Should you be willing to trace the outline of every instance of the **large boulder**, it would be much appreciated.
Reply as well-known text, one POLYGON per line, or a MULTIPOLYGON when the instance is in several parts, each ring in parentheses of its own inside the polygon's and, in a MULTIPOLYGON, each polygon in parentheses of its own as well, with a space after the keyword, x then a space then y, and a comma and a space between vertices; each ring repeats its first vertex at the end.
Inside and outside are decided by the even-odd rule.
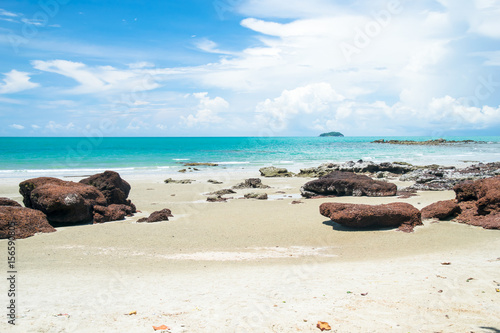
POLYGON ((40 211, 23 207, 11 206, 0 206, 0 239, 8 239, 6 238, 21 239, 32 236, 37 233, 48 233, 57 231, 49 223, 45 215, 40 211))
POLYGON ((397 192, 397 186, 394 184, 386 182, 374 180, 368 176, 355 174, 350 172, 335 171, 316 180, 311 181, 305 184, 301 188, 301 195, 307 198, 318 196, 394 196, 397 192))
POLYGON ((138 222, 150 222, 148 223, 163 221, 168 221, 169 217, 173 217, 173 216, 170 209, 161 209, 163 210, 153 212, 148 218, 142 218, 137 221, 138 222))
POLYGON ((500 229, 500 176, 489 178, 463 184, 456 185, 454 189, 458 203, 459 202, 462 212, 458 217, 458 221, 469 224, 483 227, 489 229, 500 229))
POLYGON ((439 201, 425 207, 421 210, 422 218, 426 219, 430 219, 435 218, 440 220, 444 220, 450 218, 456 217, 457 215, 461 213, 461 209, 459 205, 453 200, 446 200, 444 201, 439 201))
POLYGON ((121 204, 130 205, 130 202, 127 200, 131 187, 129 183, 122 179, 118 173, 113 171, 106 171, 103 173, 97 174, 81 180, 80 183, 93 186, 97 188, 105 196, 108 205, 115 204, 121 204))
POLYGON ((285 168, 279 168, 272 166, 268 167, 264 167, 260 169, 259 169, 261 176, 266 177, 293 177, 295 173, 290 172, 285 168))
POLYGON ((93 206, 98 205, 107 206, 106 199, 102 193, 93 186, 47 177, 39 177, 41 178, 30 179, 20 183, 20 192, 23 196, 23 201, 26 207, 42 211, 46 215, 49 222, 53 225, 67 225, 82 224, 92 222, 93 218, 93 206))
POLYGON ((387 228, 398 227, 400 231, 411 232, 415 226, 422 225, 421 218, 421 214, 419 210, 410 204, 397 202, 388 204, 378 205, 349 204, 343 203, 323 203, 320 207, 320 214, 327 217, 333 221, 341 225, 352 228, 366 228, 370 227, 379 228, 387 228))
POLYGON ((19 203, 13 200, 8 198, 0 197, 0 206, 7 206, 22 207, 19 203))

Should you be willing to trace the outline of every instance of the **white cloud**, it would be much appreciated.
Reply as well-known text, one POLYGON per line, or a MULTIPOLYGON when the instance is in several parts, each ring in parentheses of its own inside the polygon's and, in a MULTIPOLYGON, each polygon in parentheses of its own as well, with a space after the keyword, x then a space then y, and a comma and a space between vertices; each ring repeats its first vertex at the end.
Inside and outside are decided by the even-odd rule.
POLYGON ((9 72, 4 74, 5 78, 3 80, 3 84, 0 84, 0 94, 16 93, 25 90, 34 88, 39 86, 39 84, 30 81, 29 73, 24 72, 20 72, 16 70, 12 70, 9 72))
POLYGON ((19 130, 21 130, 25 128, 24 126, 17 124, 13 124, 9 125, 9 127, 19 130))
POLYGON ((0 8, 0 16, 14 17, 18 17, 19 15, 5 10, 0 8))
POLYGON ((210 53, 223 54, 234 54, 233 52, 227 51, 222 50, 218 48, 218 44, 211 40, 204 38, 200 39, 195 42, 196 47, 203 51, 210 53))
POLYGON ((36 130, 42 128, 40 126, 36 125, 31 125, 32 128, 36 130))
POLYGON ((272 100, 268 99, 258 104, 256 111, 256 121, 262 126, 270 130, 274 135, 293 130, 299 133, 307 133, 313 131, 342 130, 356 132, 366 135, 395 135, 402 132, 409 134, 425 134, 430 135, 432 131, 440 129, 457 130, 486 128, 490 126, 496 126, 500 124, 500 108, 485 106, 480 107, 467 105, 468 101, 457 99, 447 96, 440 98, 434 98, 422 107, 418 108, 404 102, 399 101, 389 106, 385 101, 363 102, 347 99, 335 92, 330 85, 323 83, 296 88, 290 91, 286 90, 278 97, 272 100))
POLYGON ((139 130, 149 129, 150 127, 150 125, 139 118, 136 117, 131 120, 126 128, 126 130, 136 131, 139 130))
POLYGON ((345 97, 339 94, 327 83, 317 83, 291 90, 284 90, 279 97, 272 99, 267 99, 263 102, 259 103, 256 108, 257 117, 258 121, 264 125, 268 123, 272 130, 280 131, 286 129, 289 121, 298 115, 331 112, 336 103, 343 101, 345 97))
POLYGON ((78 82, 80 85, 65 92, 68 93, 78 94, 97 93, 104 93, 109 92, 113 93, 122 92, 128 92, 131 94, 142 91, 154 90, 160 86, 153 77, 154 73, 146 69, 138 69, 120 70, 110 66, 102 66, 90 67, 82 63, 63 60, 58 60, 46 61, 36 60, 32 62, 34 68, 42 71, 56 73, 70 78, 78 82))
POLYGON ((55 132, 66 131, 75 129, 75 125, 71 122, 65 125, 57 123, 58 122, 53 121, 49 121, 49 123, 44 127, 47 129, 53 132, 55 132))
POLYGON ((209 97, 207 92, 202 92, 200 93, 194 93, 191 95, 199 101, 198 103, 196 114, 191 114, 186 117, 181 117, 182 122, 188 127, 192 127, 198 125, 204 125, 216 123, 220 123, 224 120, 219 116, 219 113, 229 108, 229 103, 221 97, 216 97, 212 99, 209 97))
POLYGON ((128 67, 132 69, 152 68, 155 67, 155 64, 150 62, 144 61, 140 61, 142 62, 137 62, 128 64, 128 67))

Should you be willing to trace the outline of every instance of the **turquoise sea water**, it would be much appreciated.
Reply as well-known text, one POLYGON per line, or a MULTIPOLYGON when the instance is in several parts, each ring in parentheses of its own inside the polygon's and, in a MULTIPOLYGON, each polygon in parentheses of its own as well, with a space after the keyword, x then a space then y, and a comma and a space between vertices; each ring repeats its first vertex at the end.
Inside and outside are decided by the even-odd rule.
MULTIPOLYGON (((442 146, 412 146, 377 144, 370 142, 381 137, 220 137, 198 138, 100 138, 96 137, 80 138, 0 138, 0 177, 13 177, 29 174, 49 174, 86 173, 108 169, 129 173, 148 173, 164 170, 176 171, 181 168, 183 162, 211 162, 220 164, 219 168, 234 169, 255 169, 269 165, 282 166, 297 172, 300 167, 316 166, 324 162, 340 162, 363 159, 377 162, 390 161, 403 161, 421 165, 434 163, 448 165, 458 165, 472 161, 487 162, 500 161, 500 136, 495 137, 455 137, 446 139, 462 140, 469 139, 488 142, 484 144, 457 144, 442 146)), ((436 139, 428 137, 405 137, 389 138, 384 139, 402 139, 421 140, 436 139)))

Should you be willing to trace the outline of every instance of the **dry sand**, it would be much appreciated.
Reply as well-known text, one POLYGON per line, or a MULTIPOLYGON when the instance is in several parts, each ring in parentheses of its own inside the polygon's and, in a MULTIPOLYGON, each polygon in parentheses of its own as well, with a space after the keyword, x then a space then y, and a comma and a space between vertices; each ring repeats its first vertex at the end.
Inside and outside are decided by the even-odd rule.
MULTIPOLYGON (((299 199, 299 187, 309 179, 297 178, 262 179, 273 188, 264 190, 238 190, 234 199, 224 203, 207 203, 204 193, 230 187, 256 173, 233 173, 157 175, 123 177, 132 184, 131 199, 142 212, 124 221, 63 228, 52 234, 43 234, 17 241, 18 267, 17 326, 13 327, 4 319, 0 324, 0 332, 153 332, 153 326, 165 325, 171 328, 166 332, 318 332, 317 321, 329 321, 333 332, 500 332, 500 293, 495 290, 500 282, 500 232, 455 223, 426 221, 411 234, 390 230, 353 231, 342 228, 318 213, 321 202, 345 202, 375 204, 402 201, 421 208, 433 202, 453 198, 453 192, 419 192, 417 196, 406 199, 392 198, 369 198, 299 199), (137 219, 162 208, 170 208, 175 216, 170 221, 149 224, 135 223, 137 219), (248 192, 267 192, 271 199, 266 201, 238 199, 248 192), (176 179, 192 178, 197 181, 188 185, 164 184, 162 180, 171 176, 176 179), (223 181, 222 186, 206 183, 209 178, 223 181), (294 200, 302 200, 301 204, 290 204, 294 200), (125 315, 136 310, 136 315, 125 315)), ((23 179, 8 179, 0 187, 0 195, 21 201, 17 185, 23 179)), ((1 304, 7 305, 7 282, 2 280, 1 304)), ((1 240, 0 260, 6 263, 6 240, 1 240)))

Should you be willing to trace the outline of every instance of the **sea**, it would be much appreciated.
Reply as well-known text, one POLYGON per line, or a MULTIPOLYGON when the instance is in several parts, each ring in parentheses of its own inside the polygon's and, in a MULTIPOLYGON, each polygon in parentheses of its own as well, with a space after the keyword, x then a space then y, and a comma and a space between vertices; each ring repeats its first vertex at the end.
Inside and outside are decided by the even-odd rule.
POLYGON ((464 166, 480 162, 493 162, 500 161, 500 136, 473 137, 444 137, 448 140, 475 140, 483 143, 466 143, 448 144, 439 146, 378 144, 371 142, 378 139, 413 140, 423 141, 437 138, 427 137, 59 137, 55 138, 43 137, 0 137, 0 178, 10 178, 48 176, 72 176, 87 175, 108 170, 114 170, 123 174, 146 174, 153 175, 179 171, 184 168, 183 163, 216 163, 219 167, 195 167, 200 170, 253 171, 265 166, 285 167, 290 171, 298 172, 302 168, 314 166, 329 162, 339 163, 359 160, 379 162, 406 162, 418 165, 438 164, 443 165, 464 166))

